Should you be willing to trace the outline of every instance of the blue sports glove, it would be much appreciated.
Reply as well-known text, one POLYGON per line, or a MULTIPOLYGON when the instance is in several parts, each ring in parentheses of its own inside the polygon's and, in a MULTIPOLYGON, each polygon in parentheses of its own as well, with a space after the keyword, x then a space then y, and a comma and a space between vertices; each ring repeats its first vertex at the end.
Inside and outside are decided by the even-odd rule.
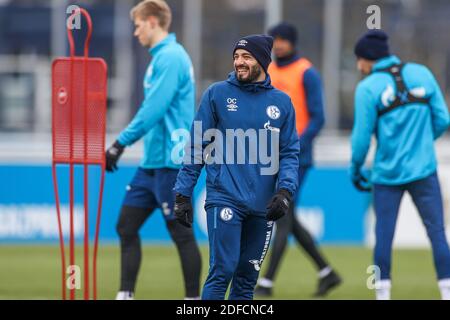
POLYGON ((350 169, 350 173, 352 182, 356 189, 357 189, 362 192, 371 192, 372 190, 372 185, 369 179, 369 171, 361 168, 357 168, 356 166, 352 165, 350 169))

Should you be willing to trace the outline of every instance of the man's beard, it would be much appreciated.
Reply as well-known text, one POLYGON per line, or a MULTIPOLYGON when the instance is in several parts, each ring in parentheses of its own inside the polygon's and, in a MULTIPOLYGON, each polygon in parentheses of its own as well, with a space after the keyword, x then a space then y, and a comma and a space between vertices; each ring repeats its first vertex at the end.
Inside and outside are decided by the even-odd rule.
POLYGON ((244 77, 238 73, 237 69, 237 67, 235 71, 237 76, 238 81, 245 83, 251 83, 256 81, 260 76, 262 72, 261 67, 258 65, 254 65, 256 66, 249 67, 249 73, 248 77, 244 77))

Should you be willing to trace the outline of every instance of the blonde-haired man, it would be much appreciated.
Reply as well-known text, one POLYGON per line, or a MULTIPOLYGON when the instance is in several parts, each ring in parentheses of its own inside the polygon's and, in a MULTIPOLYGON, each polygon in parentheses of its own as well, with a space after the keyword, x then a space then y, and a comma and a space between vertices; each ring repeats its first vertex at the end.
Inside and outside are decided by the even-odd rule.
POLYGON ((201 258, 192 229, 185 228, 176 221, 173 211, 175 195, 173 189, 181 162, 171 154, 175 143, 170 137, 174 129, 189 129, 194 117, 195 103, 195 92, 192 63, 184 48, 177 42, 175 34, 169 33, 171 21, 171 11, 166 2, 159 0, 147 0, 141 2, 131 10, 130 15, 135 25, 134 35, 143 47, 147 47, 152 58, 144 79, 144 99, 136 115, 130 123, 120 134, 116 141, 106 152, 106 170, 112 172, 117 169, 117 163, 126 146, 130 146, 140 139, 144 138, 144 156, 134 178, 129 185, 122 206, 117 228, 121 244, 121 287, 117 296, 117 300, 133 299, 136 282, 141 260, 141 247, 138 231, 154 210, 160 208, 163 213, 168 231, 176 245, 180 256, 184 279, 186 300, 199 298, 199 281, 201 269, 201 258))

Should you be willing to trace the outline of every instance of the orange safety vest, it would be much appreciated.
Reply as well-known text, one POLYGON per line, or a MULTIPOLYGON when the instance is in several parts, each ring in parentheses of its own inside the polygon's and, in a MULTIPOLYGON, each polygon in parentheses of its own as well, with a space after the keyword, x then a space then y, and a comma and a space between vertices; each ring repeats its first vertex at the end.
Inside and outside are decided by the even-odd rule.
POLYGON ((307 106, 306 94, 303 83, 304 75, 305 71, 312 67, 312 63, 304 58, 300 58, 300 59, 288 65, 280 67, 273 62, 269 65, 268 70, 271 80, 273 86, 287 94, 291 99, 295 110, 296 118, 296 128, 299 135, 301 135, 308 125, 309 121, 309 114, 307 106))

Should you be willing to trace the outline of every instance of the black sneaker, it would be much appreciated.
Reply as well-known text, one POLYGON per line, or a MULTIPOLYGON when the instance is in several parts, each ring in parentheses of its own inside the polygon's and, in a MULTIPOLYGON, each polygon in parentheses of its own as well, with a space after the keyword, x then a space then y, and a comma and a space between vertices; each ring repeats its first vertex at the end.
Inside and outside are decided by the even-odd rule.
POLYGON ((332 289, 336 287, 341 284, 342 280, 336 272, 332 271, 328 274, 328 275, 320 279, 318 284, 318 288, 314 296, 318 297, 322 297, 326 295, 332 289))
POLYGON ((255 287, 254 294, 254 295, 262 297, 268 297, 272 296, 272 288, 270 287, 264 287, 259 285, 255 287))

